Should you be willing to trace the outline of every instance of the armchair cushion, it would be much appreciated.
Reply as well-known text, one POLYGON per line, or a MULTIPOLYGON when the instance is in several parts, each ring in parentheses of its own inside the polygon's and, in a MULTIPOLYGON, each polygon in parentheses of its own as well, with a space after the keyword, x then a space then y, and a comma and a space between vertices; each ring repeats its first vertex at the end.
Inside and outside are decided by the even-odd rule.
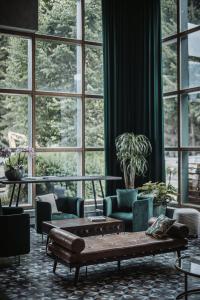
POLYGON ((121 220, 123 220, 125 223, 130 222, 132 223, 133 219, 133 215, 132 212, 115 212, 111 214, 110 217, 121 220))
POLYGON ((59 212, 57 208, 56 202, 55 199, 56 201, 56 196, 53 194, 44 194, 46 195, 37 196, 37 199, 40 201, 46 202, 50 203, 51 207, 51 209, 52 213, 57 213, 59 212))
POLYGON ((74 218, 78 218, 78 216, 73 214, 63 213, 54 213, 56 214, 52 214, 52 220, 60 220, 74 218))
POLYGON ((167 236, 167 233, 170 228, 174 223, 176 221, 175 219, 171 219, 163 215, 160 215, 152 225, 147 229, 146 234, 150 235, 155 238, 163 238, 167 236))
POLYGON ((63 197, 59 197, 56 199, 56 203, 58 210, 64 213, 75 215, 76 215, 79 217, 84 217, 84 200, 81 198, 77 197, 61 196, 63 197))
POLYGON ((138 190, 136 189, 117 189, 117 195, 118 207, 120 211, 131 212, 132 210, 132 208, 133 202, 137 200, 138 190))

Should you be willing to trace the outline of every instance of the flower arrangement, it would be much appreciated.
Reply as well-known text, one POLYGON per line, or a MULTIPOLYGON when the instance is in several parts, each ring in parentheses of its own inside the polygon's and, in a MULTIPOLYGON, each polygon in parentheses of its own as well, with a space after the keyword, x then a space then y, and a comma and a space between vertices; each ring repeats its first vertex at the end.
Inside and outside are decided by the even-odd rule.
POLYGON ((5 169, 5 176, 10 180, 20 180, 23 176, 23 171, 26 155, 27 157, 27 154, 32 156, 34 155, 34 151, 33 148, 29 147, 23 148, 17 148, 15 149, 17 150, 13 151, 9 148, 4 147, 0 147, 0 157, 4 158, 3 162, 5 169))

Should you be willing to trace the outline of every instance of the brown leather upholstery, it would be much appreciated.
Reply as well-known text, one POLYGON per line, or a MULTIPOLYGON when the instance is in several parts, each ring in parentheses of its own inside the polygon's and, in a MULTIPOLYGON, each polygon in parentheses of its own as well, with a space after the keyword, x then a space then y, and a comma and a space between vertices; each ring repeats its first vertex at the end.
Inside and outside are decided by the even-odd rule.
POLYGON ((51 230, 49 234, 49 238, 53 241, 53 244, 63 246, 61 247, 71 251, 73 253, 79 253, 85 248, 85 244, 84 239, 81 238, 71 233, 60 229, 55 228, 51 230))
POLYGON ((85 243, 85 248, 81 253, 80 248, 77 252, 73 246, 73 251, 68 248, 72 247, 70 244, 71 235, 74 239, 75 236, 64 231, 60 229, 52 229, 50 236, 53 242, 48 245, 49 250, 57 257, 65 262, 69 264, 76 264, 76 263, 81 265, 98 262, 106 260, 119 260, 125 259, 131 257, 143 256, 153 254, 170 251, 185 247, 187 244, 187 239, 182 239, 166 238, 161 240, 155 239, 151 237, 146 235, 145 232, 137 232, 116 234, 112 234, 103 236, 98 236, 86 237, 83 239, 79 239, 85 243))

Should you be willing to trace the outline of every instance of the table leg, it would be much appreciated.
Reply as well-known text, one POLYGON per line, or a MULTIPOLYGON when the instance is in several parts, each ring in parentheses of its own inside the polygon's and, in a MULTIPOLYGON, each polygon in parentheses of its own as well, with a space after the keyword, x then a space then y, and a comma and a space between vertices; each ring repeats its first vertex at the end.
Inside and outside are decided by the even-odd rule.
POLYGON ((100 187, 102 196, 102 199, 104 199, 104 193, 101 180, 99 180, 100 187))
POLYGON ((16 207, 18 207, 19 199, 21 187, 21 182, 19 185, 17 197, 16 203, 16 207))
POLYGON ((186 292, 185 296, 185 300, 189 299, 188 298, 187 296, 188 288, 188 277, 186 273, 185 275, 185 281, 184 279, 185 283, 185 294, 186 292))
POLYGON ((96 193, 94 181, 92 179, 92 186, 94 198, 95 205, 95 209, 97 209, 97 204, 96 193))
POLYGON ((13 184, 13 186, 10 200, 9 207, 13 206, 12 205, 13 198, 16 184, 13 184))

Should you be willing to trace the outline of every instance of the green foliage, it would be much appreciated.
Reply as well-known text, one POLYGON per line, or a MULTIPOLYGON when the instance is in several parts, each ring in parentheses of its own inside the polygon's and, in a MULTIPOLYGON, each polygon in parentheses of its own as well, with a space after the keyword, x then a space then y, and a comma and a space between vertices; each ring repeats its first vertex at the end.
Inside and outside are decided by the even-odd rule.
MULTIPOLYGON (((103 147, 103 100, 85 99, 86 106, 82 105, 81 99, 74 97, 68 98, 64 97, 36 96, 35 108, 36 147, 81 147, 82 123, 85 121, 86 134, 86 147, 103 147), (81 107, 85 110, 86 119, 82 122, 81 107)), ((64 92, 81 93, 81 43, 77 44, 40 39, 36 39, 36 90, 60 91, 64 92)), ((1 34, 0 39, 0 88, 31 88, 28 76, 31 70, 28 63, 31 45, 29 39, 1 34)), ((80 32, 80 24, 76 15, 81 1, 67 0, 39 0, 39 33, 64 37, 71 39, 82 39, 80 32)), ((28 145, 30 126, 28 115, 31 120, 31 100, 28 96, 10 95, 2 94, 0 98, 0 138, 6 145, 11 146, 8 138, 9 132, 18 133, 24 137, 16 141, 16 147, 28 145)), ((87 93, 103 94, 103 73, 102 46, 89 46, 85 46, 85 80, 87 93)), ((35 167, 35 175, 54 175, 59 174, 74 175, 80 173, 80 164, 78 160, 74 161, 71 156, 58 158, 53 152, 51 156, 38 158, 37 156, 35 167)), ((85 0, 85 40, 102 42, 101 0, 85 0)), ((89 172, 95 173, 97 169, 104 173, 103 163, 104 159, 92 160, 93 165, 89 164, 89 172)), ((76 188, 74 184, 66 189, 73 193, 76 188)))
MULTIPOLYGON (((200 144, 199 131, 200 126, 199 105, 199 96, 197 93, 196 98, 188 95, 188 99, 182 99, 180 103, 180 110, 182 114, 182 121, 183 119, 182 127, 184 132, 182 134, 189 137, 184 141, 188 140, 188 146, 196 146, 200 144), (188 119, 186 116, 188 113, 188 119)), ((164 92, 177 91, 177 69, 178 65, 177 60, 177 43, 172 38, 172 40, 163 44, 163 53, 162 51, 163 58, 162 62, 163 70, 163 80, 164 92)), ((181 80, 183 80, 188 77, 188 83, 181 87, 190 87, 198 85, 198 65, 199 61, 198 55, 194 56, 191 56, 195 36, 191 35, 192 41, 190 44, 189 36, 185 36, 185 39, 181 40, 186 48, 181 52, 184 52, 184 56, 180 65, 184 65, 182 69, 181 80), (197 72, 197 74, 194 76, 193 72, 197 72), (194 62, 196 62, 196 67, 194 67, 194 62), (188 38, 188 46, 186 43, 188 38)), ((177 146, 178 130, 178 119, 177 102, 167 97, 164 104, 165 112, 165 146, 177 146)), ((177 0, 161 0, 162 24, 162 36, 165 37, 169 36, 177 32, 177 0)), ((199 20, 200 18, 200 2, 197 0, 189 0, 187 1, 179 1, 180 9, 181 26, 180 30, 182 31, 200 24, 199 20)), ((198 32, 197 31, 196 37, 197 39, 198 32)))
POLYGON ((147 170, 147 162, 146 157, 150 154, 152 150, 150 142, 146 136, 142 135, 136 135, 133 133, 124 133, 116 138, 115 143, 116 144, 117 158, 120 162, 124 175, 125 184, 126 188, 134 188, 135 175, 144 176, 147 170))
POLYGON ((141 192, 142 191, 140 195, 144 195, 151 194, 154 198, 154 205, 165 205, 173 200, 175 200, 175 197, 173 196, 177 196, 177 192, 176 188, 172 185, 170 184, 166 184, 163 182, 152 182, 150 181, 146 183, 143 186, 138 188, 141 192))
POLYGON ((177 14, 177 0, 162 0, 161 3, 161 7, 162 19, 161 17, 162 25, 162 35, 165 37, 172 34, 177 32, 177 26, 176 22, 177 14))
MULTIPOLYGON (((88 151, 86 154, 86 175, 100 175, 104 174, 105 163, 104 162, 104 152, 102 151, 88 151)), ((92 199, 94 197, 93 194, 92 183, 90 182, 86 182, 85 187, 85 192, 86 198, 92 199)), ((99 184, 98 182, 95 182, 95 185, 97 196, 103 197, 102 196, 99 184)))
MULTIPOLYGON (((76 173, 76 163, 75 158, 72 153, 46 153, 38 155, 37 154, 36 161, 36 165, 35 163, 36 171, 35 169, 36 176, 59 176, 64 175, 64 176, 77 174, 76 173)), ((36 192, 39 196, 39 194, 43 194, 51 192, 54 192, 54 188, 56 185, 59 189, 60 186, 65 186, 66 190, 66 195, 68 196, 72 196, 76 195, 76 186, 73 182, 69 182, 67 185, 64 183, 55 184, 51 183, 37 184, 36 187, 36 192)))
POLYGON ((86 99, 85 104, 85 118, 86 116, 85 123, 86 133, 85 142, 87 147, 95 147, 93 146, 99 147, 103 147, 104 145, 104 103, 102 99, 95 100, 93 99, 86 99))

